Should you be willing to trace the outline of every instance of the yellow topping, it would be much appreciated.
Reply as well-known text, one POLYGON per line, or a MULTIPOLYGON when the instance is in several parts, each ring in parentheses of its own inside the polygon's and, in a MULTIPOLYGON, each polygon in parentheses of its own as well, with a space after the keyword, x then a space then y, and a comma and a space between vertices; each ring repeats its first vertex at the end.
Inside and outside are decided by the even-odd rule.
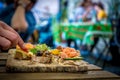
POLYGON ((61 52, 57 49, 53 49, 52 51, 51 49, 51 53, 55 55, 57 55, 61 52))
POLYGON ((17 50, 21 50, 21 49, 18 44, 16 47, 17 50))

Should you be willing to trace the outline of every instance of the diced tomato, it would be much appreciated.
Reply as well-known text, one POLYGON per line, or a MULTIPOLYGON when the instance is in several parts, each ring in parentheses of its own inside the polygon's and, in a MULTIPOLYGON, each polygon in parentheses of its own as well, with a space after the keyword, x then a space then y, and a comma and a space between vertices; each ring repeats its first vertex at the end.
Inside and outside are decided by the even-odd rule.
POLYGON ((79 52, 78 52, 73 48, 67 47, 63 49, 61 55, 62 58, 72 58, 78 56, 79 56, 79 52))
POLYGON ((71 58, 77 56, 76 52, 71 52, 69 56, 71 58))
POLYGON ((21 49, 24 51, 28 53, 29 50, 26 48, 25 49, 21 49))
POLYGON ((35 48, 33 47, 35 46, 30 43, 26 43, 25 46, 25 48, 30 49, 35 48))
POLYGON ((62 58, 68 58, 68 55, 63 52, 60 54, 61 59, 62 58))

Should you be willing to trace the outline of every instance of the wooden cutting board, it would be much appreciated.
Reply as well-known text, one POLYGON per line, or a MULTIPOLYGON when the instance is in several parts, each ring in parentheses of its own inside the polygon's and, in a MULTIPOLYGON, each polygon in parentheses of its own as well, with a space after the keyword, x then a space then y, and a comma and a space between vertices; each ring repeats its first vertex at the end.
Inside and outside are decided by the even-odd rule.
POLYGON ((20 60, 14 59, 14 57, 15 49, 10 49, 8 53, 9 53, 6 66, 6 71, 9 72, 86 72, 88 69, 88 62, 87 64, 86 62, 82 60, 79 62, 83 65, 78 66, 72 65, 68 65, 54 64, 44 64, 40 63, 30 64, 30 60, 20 60))

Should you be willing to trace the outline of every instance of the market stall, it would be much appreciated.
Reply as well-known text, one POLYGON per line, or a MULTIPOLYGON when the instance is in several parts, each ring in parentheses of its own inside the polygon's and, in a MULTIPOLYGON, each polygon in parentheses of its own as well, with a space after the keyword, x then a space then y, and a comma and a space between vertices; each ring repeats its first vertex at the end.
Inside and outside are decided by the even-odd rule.
POLYGON ((64 38, 65 40, 70 39, 78 39, 82 41, 84 43, 82 44, 86 44, 90 45, 94 43, 93 38, 94 36, 98 36, 110 38, 112 36, 112 32, 111 25, 109 24, 102 24, 96 23, 98 24, 88 23, 61 23, 59 24, 54 26, 54 30, 53 30, 55 42, 56 41, 60 42, 64 39, 60 36, 63 34, 64 34, 64 38))

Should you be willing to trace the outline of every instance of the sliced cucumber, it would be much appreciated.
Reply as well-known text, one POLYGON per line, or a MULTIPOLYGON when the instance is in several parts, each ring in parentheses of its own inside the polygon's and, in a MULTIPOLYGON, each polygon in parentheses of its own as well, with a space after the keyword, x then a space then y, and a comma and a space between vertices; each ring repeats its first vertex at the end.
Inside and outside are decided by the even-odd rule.
POLYGON ((84 58, 82 57, 77 57, 73 58, 64 58, 64 60, 82 60, 84 58))

